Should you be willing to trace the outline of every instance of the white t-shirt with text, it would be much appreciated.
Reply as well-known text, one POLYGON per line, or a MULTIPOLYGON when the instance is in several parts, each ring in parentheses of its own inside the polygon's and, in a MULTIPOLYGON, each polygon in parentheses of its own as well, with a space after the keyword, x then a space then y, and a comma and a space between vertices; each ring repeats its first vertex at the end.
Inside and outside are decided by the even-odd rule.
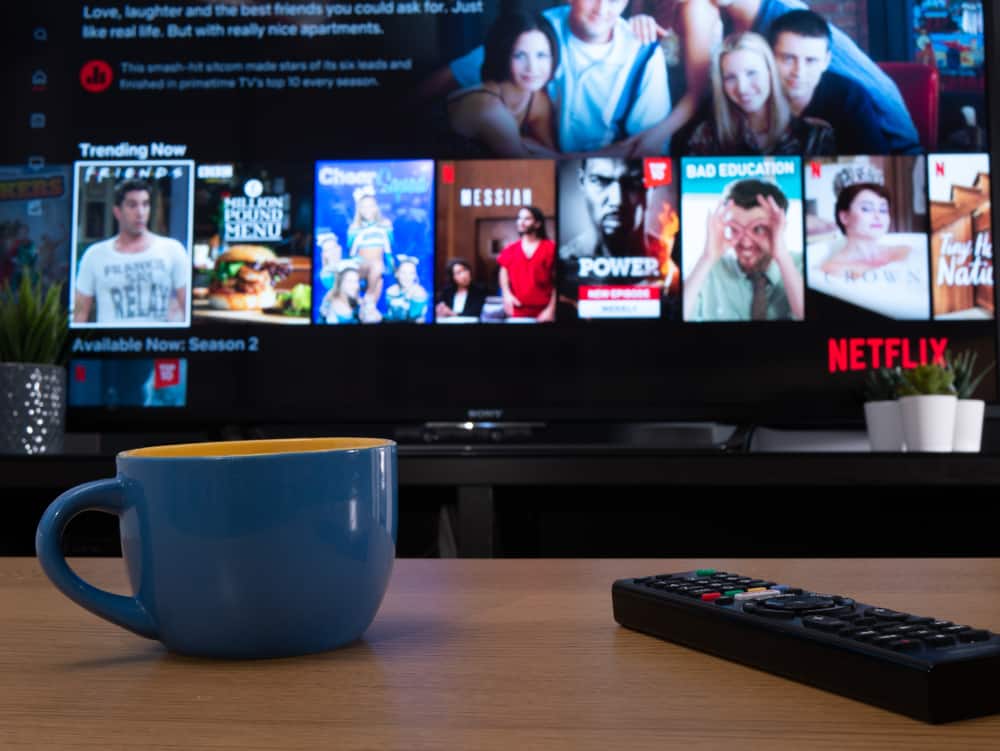
MULTIPOLYGON (((98 324, 127 326, 151 323, 167 323, 171 303, 176 297, 176 289, 189 287, 191 271, 190 259, 183 245, 171 238, 151 234, 147 249, 136 253, 124 253, 115 249, 116 237, 93 244, 84 252, 76 278, 76 291, 96 299, 96 320, 98 324)), ((174 322, 184 326, 187 320, 174 322)), ((183 308, 182 313, 186 320, 187 312, 183 308)))

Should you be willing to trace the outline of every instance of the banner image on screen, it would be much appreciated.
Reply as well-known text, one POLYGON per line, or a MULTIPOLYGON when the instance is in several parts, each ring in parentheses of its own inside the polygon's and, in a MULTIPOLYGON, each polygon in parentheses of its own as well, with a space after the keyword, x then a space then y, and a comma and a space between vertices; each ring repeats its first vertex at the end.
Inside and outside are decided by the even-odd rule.
POLYGON ((931 227, 931 270, 933 277, 933 294, 934 316, 938 319, 992 319, 994 315, 994 268, 992 248, 989 156, 985 154, 953 155, 932 154, 928 156, 931 227))
POLYGON ((311 165, 198 164, 195 196, 193 322, 220 321, 255 323, 309 323, 311 307, 312 212, 313 206, 311 165))
POLYGON ((559 257, 558 261, 559 317, 589 319, 612 318, 677 318, 679 311, 679 276, 674 254, 676 236, 679 224, 676 187, 671 160, 666 158, 627 160, 602 158, 563 161, 559 163, 559 257))
POLYGON ((744 157, 722 158, 683 158, 682 163, 682 197, 684 316, 685 321, 733 321, 804 320, 804 294, 802 233, 801 160, 797 157, 744 157))
POLYGON ((437 191, 437 299, 434 318, 437 323, 522 323, 554 321, 556 306, 555 275, 556 184, 554 162, 546 160, 471 160, 439 163, 437 191))
POLYGON ((69 244, 71 173, 69 166, 39 165, 34 167, 14 166, 0 166, 0 284, 7 280, 16 289, 24 275, 34 278, 39 277, 46 283, 63 282, 69 277, 69 244))
POLYGON ((434 177, 432 160, 317 162, 315 169, 314 322, 326 324, 425 323, 432 319, 434 238, 432 225, 434 208, 434 177))
POLYGON ((811 160, 806 166, 805 189, 806 193, 807 277, 810 290, 886 317, 901 320, 926 320, 930 318, 930 296, 927 229, 928 223, 925 194, 926 166, 924 157, 858 156, 811 160))
POLYGON ((154 359, 72 359, 69 368, 69 405, 81 407, 185 407, 187 401, 188 367, 187 358, 158 358, 154 359))
POLYGON ((876 12, 866 0, 847 0, 834 4, 817 0, 739 0, 723 3, 692 2, 618 3, 596 15, 586 0, 566 2, 537 2, 501 11, 466 24, 467 33, 444 42, 441 69, 426 77, 421 89, 436 96, 431 106, 444 108, 453 149, 472 148, 503 156, 590 152, 613 146, 635 156, 682 155, 767 154, 917 154, 922 149, 983 149, 984 138, 984 39, 982 2, 879 0, 876 12), (711 106, 698 106, 707 94, 711 106))
POLYGON ((168 160, 136 162, 76 162, 74 166, 74 191, 71 242, 71 326, 77 328, 148 328, 187 327, 190 322, 191 282, 191 247, 194 165, 193 161, 168 160))

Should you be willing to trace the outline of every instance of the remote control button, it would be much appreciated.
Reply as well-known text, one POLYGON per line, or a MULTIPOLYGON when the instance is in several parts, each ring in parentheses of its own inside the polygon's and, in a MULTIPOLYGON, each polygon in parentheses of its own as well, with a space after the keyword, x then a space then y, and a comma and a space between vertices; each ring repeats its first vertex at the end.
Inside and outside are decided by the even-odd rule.
POLYGON ((743 593, 745 590, 738 588, 735 589, 725 589, 723 593, 725 597, 726 596, 733 596, 737 594, 743 593))
POLYGON ((730 596, 722 596, 714 600, 715 605, 730 605, 734 603, 734 598, 730 596))
POLYGON ((789 611, 777 611, 761 607, 753 601, 744 603, 743 611, 754 615, 763 617, 779 619, 792 619, 796 617, 796 613, 789 611))
POLYGON ((955 644, 955 638, 951 636, 936 634, 923 639, 924 643, 931 647, 937 648, 950 646, 955 644))
POLYGON ((715 591, 705 588, 699 588, 690 590, 685 594, 696 599, 700 599, 705 594, 713 593, 715 591))
POLYGON ((897 640, 897 637, 893 635, 880 635, 870 640, 870 643, 875 646, 883 647, 887 647, 897 640))
POLYGON ((896 651, 913 651, 921 648, 922 644, 920 641, 911 639, 900 639, 889 644, 890 648, 896 651))
POLYGON ((757 592, 745 592, 735 595, 735 600, 765 599, 779 594, 773 590, 764 590, 757 592))
POLYGON ((857 614, 852 616, 842 617, 846 620, 851 620, 855 626, 862 627, 871 627, 876 625, 878 621, 874 618, 857 614))
POLYGON ((989 640, 991 635, 989 631, 978 629, 973 629, 958 634, 958 640, 964 643, 987 641, 989 640))
POLYGON ((870 629, 862 629, 852 633, 850 638, 864 642, 869 642, 881 635, 877 632, 870 629))
POLYGON ((936 628, 943 628, 954 625, 953 622, 945 620, 933 620, 930 625, 931 627, 936 628))
POLYGON ((835 618, 824 616, 807 616, 802 619, 803 626, 811 628, 815 628, 822 631, 829 632, 838 632, 850 624, 835 618))
POLYGON ((889 624, 884 624, 876 626, 875 629, 882 634, 900 634, 906 627, 897 623, 891 623, 889 624))
POLYGON ((823 615, 840 617, 851 616, 854 612, 853 606, 844 606, 836 607, 823 608, 805 611, 800 614, 805 615, 823 615))
POLYGON ((770 608, 794 611, 805 611, 825 609, 835 606, 831 598, 821 596, 809 595, 780 595, 769 599, 764 602, 764 606, 770 608))
POLYGON ((898 621, 903 621, 910 616, 908 614, 884 608, 871 608, 865 611, 865 615, 877 618, 881 620, 898 621))
POLYGON ((950 635, 956 635, 961 633, 967 631, 971 630, 971 627, 962 625, 953 625, 945 627, 939 629, 939 633, 950 635))
POLYGON ((931 637, 938 636, 937 632, 927 629, 920 629, 912 632, 908 635, 910 639, 911 638, 927 639, 931 637))
POLYGON ((712 592, 701 595, 701 599, 703 601, 710 602, 717 599, 721 597, 721 593, 717 592, 712 592))
POLYGON ((698 576, 711 576, 717 573, 715 569, 699 569, 694 573, 698 576))
POLYGON ((744 577, 738 578, 735 582, 743 586, 747 586, 753 580, 750 578, 744 577))
POLYGON ((911 615, 905 621, 905 623, 915 625, 925 625, 933 623, 934 619, 930 617, 919 616, 911 615))

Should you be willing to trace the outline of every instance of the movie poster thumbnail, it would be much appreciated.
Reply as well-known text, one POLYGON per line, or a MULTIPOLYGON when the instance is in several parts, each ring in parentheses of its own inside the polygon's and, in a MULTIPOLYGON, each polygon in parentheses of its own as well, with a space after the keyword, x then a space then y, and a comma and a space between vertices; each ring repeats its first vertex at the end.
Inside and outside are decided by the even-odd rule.
POLYGON ((8 281, 15 289, 25 275, 33 279, 41 279, 45 284, 64 283, 69 277, 69 251, 71 212, 71 171, 69 166, 48 165, 40 164, 32 166, 0 166, 0 285, 8 281))
POLYGON ((69 366, 69 393, 68 404, 73 407, 100 407, 104 408, 137 407, 151 408, 166 407, 185 407, 187 402, 188 372, 187 358, 157 358, 153 359, 72 359, 69 366))
POLYGON ((556 304, 555 271, 556 252, 556 201, 555 162, 544 160, 473 160, 439 163, 437 190, 437 290, 434 321, 444 324, 467 323, 530 323, 555 321, 556 304))
POLYGON ((317 162, 315 169, 315 210, 313 322, 324 324, 426 323, 432 320, 434 264, 434 163, 430 160, 317 162))
POLYGON ((561 161, 559 168, 559 240, 558 277, 559 317, 587 319, 676 319, 678 315, 680 278, 675 255, 675 243, 679 226, 676 181, 671 160, 667 158, 627 160, 606 158, 561 161))
POLYGON ((681 163, 684 320, 697 322, 803 320, 805 312, 803 270, 801 164, 800 157, 743 157, 721 158, 684 158, 681 163))
POLYGON ((931 234, 931 265, 934 318, 939 319, 991 319, 995 317, 994 281, 991 223, 990 165, 989 154, 949 155, 930 154, 928 160, 931 234))
MULTIPOLYGON (((897 320, 929 320, 930 312, 926 188, 926 166, 924 157, 845 156, 835 158, 810 160, 805 166, 806 216, 806 258, 808 287, 813 291, 855 307, 897 320)), ((836 315, 837 307, 823 306, 828 315, 836 315)))
POLYGON ((70 326, 76 328, 176 328, 189 326, 191 313, 191 260, 194 166, 191 160, 165 160, 161 161, 83 161, 74 163, 74 191, 71 241, 70 326))
POLYGON ((309 324, 312 301, 312 165, 269 164, 199 163, 196 172, 193 260, 194 269, 193 306, 194 322, 231 322, 281 324, 309 324))

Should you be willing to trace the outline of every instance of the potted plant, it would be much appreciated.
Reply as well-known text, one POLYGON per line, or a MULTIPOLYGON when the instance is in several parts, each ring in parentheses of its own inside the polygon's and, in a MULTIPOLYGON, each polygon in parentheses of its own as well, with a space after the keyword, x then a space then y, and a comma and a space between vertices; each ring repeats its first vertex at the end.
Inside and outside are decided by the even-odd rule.
POLYGON ((6 281, 0 289, 0 453, 34 454, 58 452, 62 450, 65 429, 66 373, 63 362, 68 331, 68 312, 60 299, 62 284, 55 284, 45 290, 42 280, 33 281, 26 273, 15 291, 6 281))
POLYGON ((946 361, 954 375, 954 385, 958 398, 956 409, 954 444, 954 450, 962 452, 978 452, 981 446, 985 401, 973 398, 977 388, 983 379, 994 366, 994 362, 977 374, 975 367, 978 355, 973 350, 965 350, 957 355, 946 353, 946 361))
POLYGON ((897 396, 897 391, 902 380, 902 375, 899 368, 882 367, 868 372, 865 382, 864 395, 864 410, 867 433, 872 451, 898 452, 906 449, 903 437, 901 412, 897 396))
POLYGON ((953 447, 957 397, 954 385, 954 374, 950 368, 940 363, 928 363, 903 372, 902 381, 898 389, 904 439, 909 451, 950 452, 953 447))

